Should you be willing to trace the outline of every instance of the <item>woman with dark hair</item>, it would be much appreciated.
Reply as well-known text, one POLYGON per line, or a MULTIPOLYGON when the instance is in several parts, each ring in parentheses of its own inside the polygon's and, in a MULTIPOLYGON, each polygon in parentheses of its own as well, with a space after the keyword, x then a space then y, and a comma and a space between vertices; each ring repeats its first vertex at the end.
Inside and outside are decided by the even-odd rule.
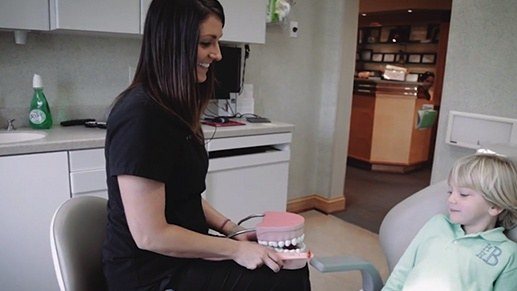
POLYGON ((417 81, 422 83, 422 85, 419 85, 417 89, 418 89, 417 94, 418 98, 423 98, 428 99, 428 100, 432 98, 432 95, 430 91, 434 83, 435 75, 433 72, 427 71, 421 74, 420 74, 417 81))
POLYGON ((212 207, 200 195, 206 189, 205 180, 208 167, 208 156, 204 146, 204 138, 200 122, 201 116, 214 90, 212 64, 222 58, 218 43, 225 20, 223 10, 218 0, 154 0, 148 9, 140 57, 134 79, 130 86, 117 97, 108 119, 105 152, 109 201, 107 231, 103 252, 104 273, 110 290, 311 290, 307 267, 295 270, 282 269, 284 263, 276 252, 255 242, 245 233, 231 239, 209 235, 207 230, 214 229, 227 236, 240 228, 212 207))

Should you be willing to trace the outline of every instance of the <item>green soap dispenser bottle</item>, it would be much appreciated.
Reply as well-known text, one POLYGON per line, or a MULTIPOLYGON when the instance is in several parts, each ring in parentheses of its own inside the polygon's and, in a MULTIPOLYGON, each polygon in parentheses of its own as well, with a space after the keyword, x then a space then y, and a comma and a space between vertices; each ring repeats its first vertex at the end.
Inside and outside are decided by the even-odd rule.
POLYGON ((52 127, 52 118, 49 105, 43 92, 43 86, 41 76, 36 73, 33 78, 33 86, 34 92, 30 107, 29 118, 29 122, 31 127, 35 129, 48 129, 52 127))

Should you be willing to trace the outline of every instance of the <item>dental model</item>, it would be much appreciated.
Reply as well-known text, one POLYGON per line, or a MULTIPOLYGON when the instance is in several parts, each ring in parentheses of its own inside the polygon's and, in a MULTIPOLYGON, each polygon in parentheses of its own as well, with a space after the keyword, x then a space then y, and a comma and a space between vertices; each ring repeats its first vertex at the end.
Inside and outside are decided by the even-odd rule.
POLYGON ((306 248, 304 241, 304 218, 297 214, 286 212, 265 212, 263 220, 256 227, 256 235, 259 244, 273 248, 279 253, 284 262, 284 269, 296 269, 304 267, 307 262, 313 256, 306 248))

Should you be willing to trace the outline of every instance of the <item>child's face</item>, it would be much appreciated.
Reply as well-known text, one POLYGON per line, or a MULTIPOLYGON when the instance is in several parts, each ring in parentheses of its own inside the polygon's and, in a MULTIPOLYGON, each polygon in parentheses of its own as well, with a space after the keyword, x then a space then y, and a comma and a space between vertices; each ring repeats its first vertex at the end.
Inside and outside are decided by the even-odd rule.
POLYGON ((479 192, 469 188, 452 186, 449 192, 448 205, 450 218, 452 222, 462 225, 464 230, 467 234, 472 233, 481 232, 495 227, 495 224, 497 220, 497 216, 500 212, 496 207, 492 207, 483 197, 479 192))

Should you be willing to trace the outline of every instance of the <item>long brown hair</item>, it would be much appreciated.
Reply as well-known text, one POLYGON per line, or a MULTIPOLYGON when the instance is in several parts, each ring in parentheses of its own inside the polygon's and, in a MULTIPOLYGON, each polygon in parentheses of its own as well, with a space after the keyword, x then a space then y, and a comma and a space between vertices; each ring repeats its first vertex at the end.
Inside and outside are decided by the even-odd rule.
POLYGON ((196 71, 200 24, 211 15, 218 17, 224 26, 225 19, 223 8, 217 0, 153 0, 147 12, 140 55, 134 78, 131 84, 117 99, 123 98, 126 92, 141 83, 151 96, 153 100, 170 113, 178 117, 188 126, 201 143, 203 139, 200 118, 214 92, 214 75, 212 67, 207 73, 207 78, 205 82, 198 84, 196 71))

